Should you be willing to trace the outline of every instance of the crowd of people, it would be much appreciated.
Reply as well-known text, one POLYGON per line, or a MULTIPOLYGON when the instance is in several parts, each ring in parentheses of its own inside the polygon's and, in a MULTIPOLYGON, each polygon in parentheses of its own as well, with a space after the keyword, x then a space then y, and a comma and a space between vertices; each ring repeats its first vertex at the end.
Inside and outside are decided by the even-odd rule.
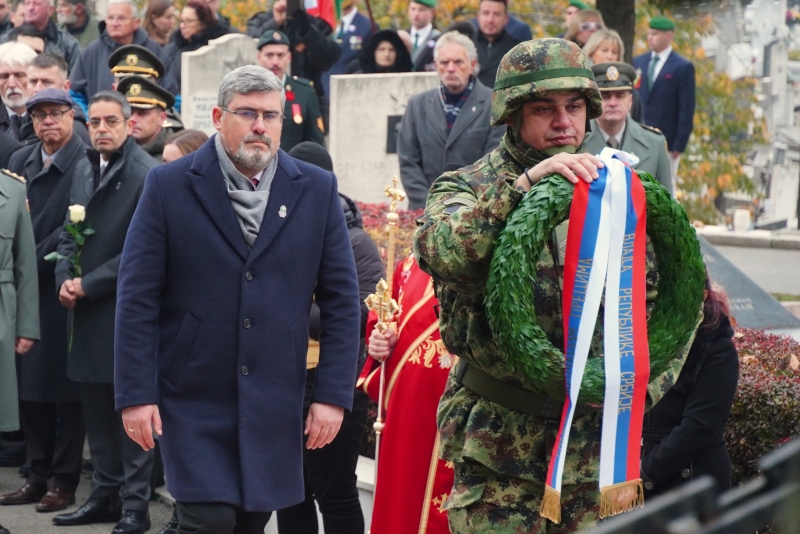
MULTIPOLYGON (((282 533, 317 533, 316 501, 328 534, 365 531, 354 475, 370 397, 378 399, 380 363, 386 361, 385 428, 371 532, 377 534, 535 531, 544 524, 537 505, 556 416, 487 400, 486 386, 503 398, 526 389, 493 341, 483 306, 487 267, 497 235, 523 196, 549 173, 591 183, 602 163, 594 156, 606 147, 636 154, 635 169, 650 173, 673 196, 678 186, 677 169, 692 130, 695 92, 694 67, 672 49, 675 22, 661 16, 650 19, 649 52, 626 64, 623 41, 595 9, 575 0, 566 7, 565 31, 559 38, 536 40, 503 0, 480 0, 476 18, 436 29, 436 0, 410 0, 407 30, 378 29, 357 8, 357 0, 345 0, 336 27, 281 0, 246 23, 257 63, 225 75, 212 116, 217 135, 184 129, 180 116, 181 55, 236 30, 219 11, 219 0, 190 0, 180 8, 165 0, 151 0, 141 16, 134 0, 110 0, 101 22, 83 0, 0 0, 0 169, 0 242, 0 430, 20 444, 0 452, 0 466, 19 468, 26 481, 17 491, 0 496, 0 505, 34 504, 38 512, 63 512, 73 505, 82 470, 92 469, 91 496, 76 509, 53 516, 55 526, 113 522, 113 534, 142 533, 152 527, 147 504, 164 475, 177 502, 172 519, 159 533, 261 533, 274 510, 282 533), (357 203, 335 190, 334 165, 324 147, 331 75, 436 71, 439 85, 410 98, 396 137, 400 171, 410 210, 425 208, 414 254, 398 262, 392 288, 401 309, 392 328, 379 330, 364 301, 385 274, 378 249, 363 230, 357 203), (81 457, 87 439, 92 459, 81 457)), ((641 479, 651 495, 699 473, 713 473, 721 487, 730 486, 730 467, 721 437, 738 375, 724 295, 707 281, 704 320, 686 360, 687 372, 658 377, 670 392, 646 416, 641 479)), ((563 498, 562 532, 573 532, 597 522, 596 461, 600 418, 590 409, 576 421, 582 441, 568 454, 586 459, 563 498)), ((557 295, 548 285, 536 306, 554 312, 547 335, 560 340, 557 295)), ((537 277, 562 283, 555 252, 540 265, 537 277)))

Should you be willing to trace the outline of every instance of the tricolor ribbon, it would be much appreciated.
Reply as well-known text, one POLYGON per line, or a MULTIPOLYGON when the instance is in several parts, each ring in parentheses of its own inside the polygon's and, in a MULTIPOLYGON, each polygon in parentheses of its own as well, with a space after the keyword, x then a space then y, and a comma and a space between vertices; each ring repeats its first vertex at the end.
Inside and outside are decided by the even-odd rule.
POLYGON ((579 182, 575 187, 570 213, 565 262, 562 307, 564 338, 566 398, 555 446, 550 460, 541 512, 542 516, 559 524, 561 485, 571 426, 603 295, 605 289, 604 342, 605 389, 600 464, 601 518, 630 510, 643 504, 643 491, 639 471, 639 460, 645 397, 649 376, 649 359, 646 318, 645 249, 646 245, 645 194, 640 179, 630 166, 639 162, 635 156, 606 147, 599 156, 606 166, 598 171, 599 177, 591 183, 579 182))

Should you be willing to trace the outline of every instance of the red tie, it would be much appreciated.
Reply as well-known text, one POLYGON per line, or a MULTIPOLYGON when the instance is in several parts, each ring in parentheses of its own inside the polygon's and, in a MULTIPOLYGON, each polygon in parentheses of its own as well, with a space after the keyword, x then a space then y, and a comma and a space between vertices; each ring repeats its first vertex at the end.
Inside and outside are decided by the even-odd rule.
POLYGON ((255 188, 257 188, 259 183, 259 181, 257 178, 253 177, 249 179, 255 188))

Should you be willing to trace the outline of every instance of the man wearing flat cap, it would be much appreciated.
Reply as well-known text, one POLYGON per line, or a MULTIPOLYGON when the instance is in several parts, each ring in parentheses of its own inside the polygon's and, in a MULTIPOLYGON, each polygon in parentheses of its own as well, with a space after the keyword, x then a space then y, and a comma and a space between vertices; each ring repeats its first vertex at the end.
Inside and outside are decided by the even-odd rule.
POLYGON ((644 122, 661 130, 667 141, 672 174, 673 190, 677 184, 677 172, 682 154, 686 149, 693 126, 693 119, 695 107, 695 70, 693 64, 679 55, 672 49, 672 45, 675 23, 666 17, 654 17, 650 21, 647 39, 651 51, 634 58, 633 65, 641 74, 641 82, 638 90, 644 106, 644 122))
POLYGON ((637 170, 645 171, 652 175, 674 195, 665 137, 656 128, 641 125, 629 116, 633 101, 633 88, 636 77, 636 70, 630 65, 623 62, 609 62, 594 65, 592 69, 603 100, 603 115, 591 121, 591 131, 586 138, 586 152, 597 155, 606 146, 634 154, 640 162, 632 167, 637 170))
POLYGON ((55 289, 55 263, 44 260, 45 256, 56 251, 58 238, 70 205, 70 192, 76 167, 85 157, 86 146, 74 128, 73 102, 65 89, 49 87, 38 91, 26 103, 38 141, 17 151, 11 160, 11 167, 27 181, 27 197, 36 248, 36 263, 33 267, 38 273, 38 304, 41 339, 19 362, 19 409, 21 426, 26 438, 26 456, 31 470, 24 485, 16 491, 0 496, 2 505, 19 505, 35 503, 38 512, 53 512, 65 509, 75 501, 74 494, 80 480, 85 432, 83 416, 77 384, 67 378, 67 310, 60 305, 55 289))
POLYGON ((166 126, 167 112, 174 104, 174 96, 150 79, 137 75, 131 75, 122 79, 117 86, 117 90, 124 94, 131 107, 131 135, 142 149, 160 162, 164 161, 162 157, 163 150, 167 137, 173 133, 183 128, 166 126))
POLYGON ((286 99, 284 107, 284 117, 281 133, 280 143, 282 148, 287 151, 303 141, 310 141, 324 146, 323 121, 318 100, 314 88, 309 80, 296 76, 291 77, 286 74, 292 59, 290 48, 290 42, 286 35, 278 31, 268 31, 263 34, 258 43, 258 53, 257 60, 260 65, 274 74, 281 80, 286 94, 286 99))

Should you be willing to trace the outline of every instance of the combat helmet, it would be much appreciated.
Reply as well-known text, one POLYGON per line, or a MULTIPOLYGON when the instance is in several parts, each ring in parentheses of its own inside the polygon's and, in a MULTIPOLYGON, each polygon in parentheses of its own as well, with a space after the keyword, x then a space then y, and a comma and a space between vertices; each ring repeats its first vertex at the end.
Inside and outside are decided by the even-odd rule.
POLYGON ((508 117, 525 103, 553 92, 576 91, 583 93, 587 99, 588 109, 587 120, 599 117, 602 113, 602 99, 587 57, 575 43, 557 38, 543 38, 520 43, 505 54, 499 65, 492 95, 491 118, 492 125, 497 126, 503 125, 508 117))

